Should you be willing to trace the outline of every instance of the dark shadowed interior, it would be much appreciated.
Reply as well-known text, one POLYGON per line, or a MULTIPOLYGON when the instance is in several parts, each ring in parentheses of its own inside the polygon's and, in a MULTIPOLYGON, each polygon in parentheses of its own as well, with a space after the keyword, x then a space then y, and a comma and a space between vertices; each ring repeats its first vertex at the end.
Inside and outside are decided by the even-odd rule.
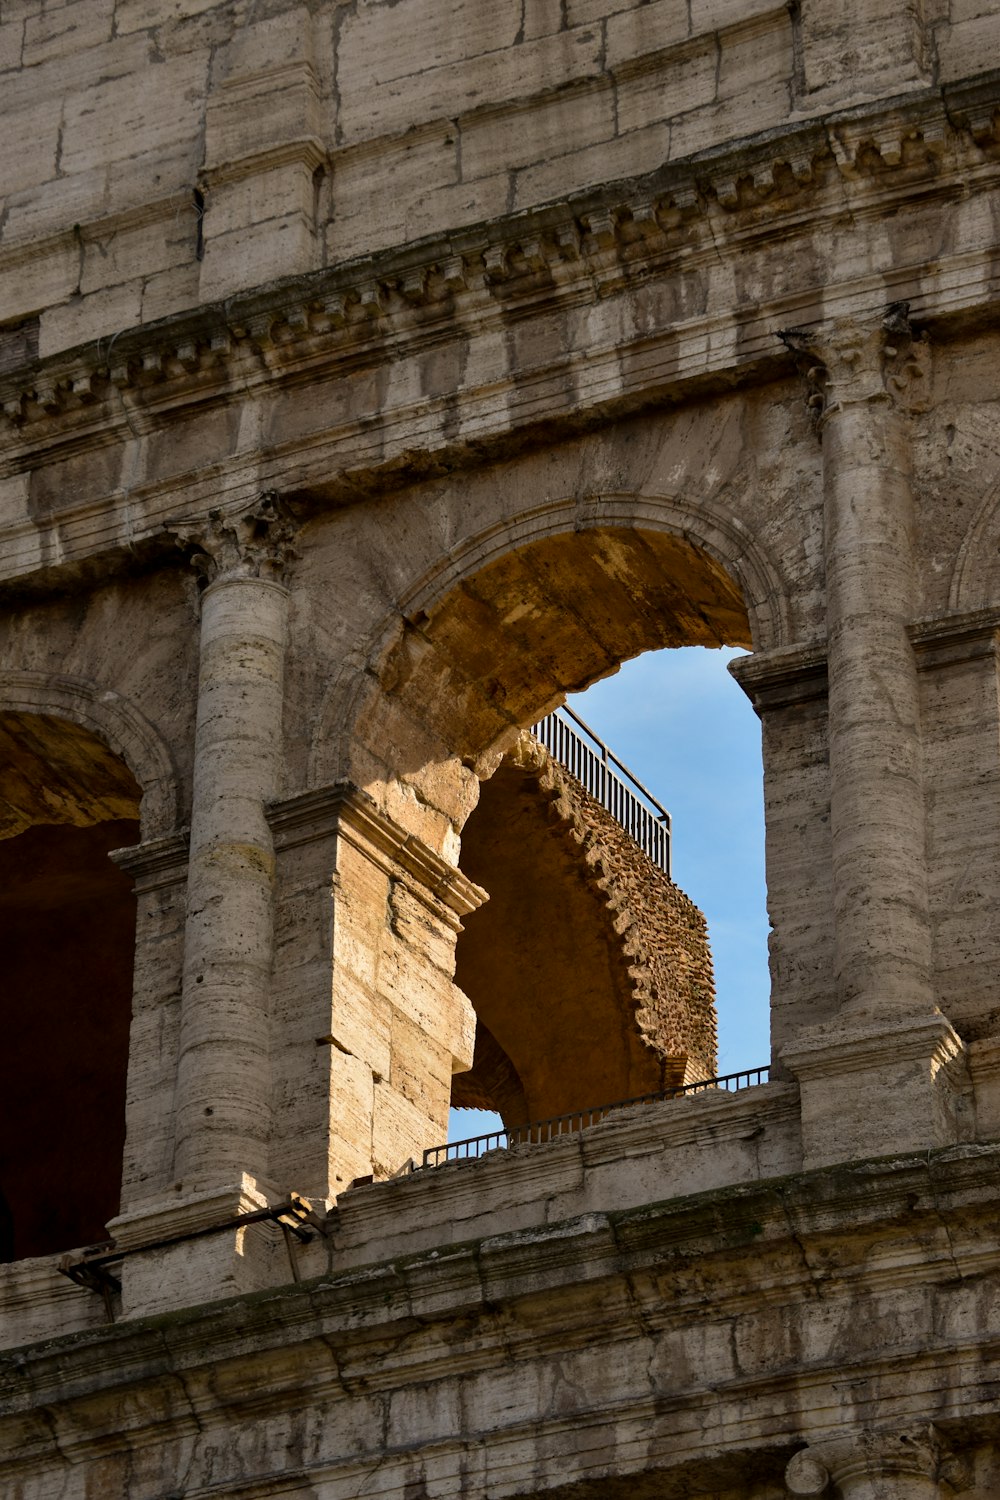
POLYGON ((5 765, 3 802, 7 829, 22 829, 0 840, 0 943, 5 958, 2 1009, 4 1044, 0 1080, 0 1259, 11 1260, 55 1253, 105 1239, 105 1223, 118 1212, 125 1127, 125 1098, 135 932, 135 904, 131 880, 110 861, 107 851, 139 841, 138 788, 124 765, 88 731, 26 714, 11 728, 12 715, 0 727, 11 757, 5 765), (133 817, 108 816, 132 805, 133 817))

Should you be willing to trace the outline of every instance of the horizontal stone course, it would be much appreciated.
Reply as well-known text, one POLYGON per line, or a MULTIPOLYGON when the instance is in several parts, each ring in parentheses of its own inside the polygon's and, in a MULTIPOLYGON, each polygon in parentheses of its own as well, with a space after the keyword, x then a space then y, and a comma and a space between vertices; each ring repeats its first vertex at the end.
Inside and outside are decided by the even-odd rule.
MULTIPOLYGON (((0 245, 65 233, 67 222, 95 226, 123 204, 138 207, 154 192, 195 191, 207 169, 214 173, 238 157, 299 137, 313 139, 320 176, 314 205, 290 207, 282 174, 295 171, 278 160, 236 210, 203 225, 218 250, 200 272, 205 296, 225 295, 275 274, 287 252, 292 271, 310 270, 351 255, 548 201, 566 188, 583 188, 610 175, 627 178, 716 145, 725 138, 777 125, 788 115, 793 78, 792 24, 784 11, 758 0, 695 0, 689 17, 669 0, 642 6, 576 4, 557 26, 532 7, 468 0, 443 22, 437 0, 420 0, 420 13, 376 2, 332 18, 297 8, 254 23, 218 7, 118 0, 113 39, 106 0, 77 0, 47 15, 7 4, 0 22, 0 63, 13 71, 0 108, 18 115, 4 137, 18 143, 0 166, 0 245), (450 129, 458 155, 444 174, 434 153, 409 139, 416 124, 420 143, 450 129), (301 100, 282 69, 300 67, 301 100)), ((954 36, 940 22, 936 41, 946 77, 954 77, 989 49, 993 20, 957 11, 954 36)), ((164 265, 152 307, 166 312, 189 303, 192 271, 164 265)), ((75 330, 107 329, 114 316, 106 296, 104 308, 51 321, 48 348, 75 330)), ((803 95, 829 104, 832 75, 819 54, 803 95)), ((30 313, 35 293, 8 276, 9 317, 30 313)), ((91 263, 80 291, 85 298, 116 284, 91 263)), ((134 319, 135 292, 122 290, 118 324, 124 328, 134 319)), ((831 43, 820 25, 822 58, 831 43)))

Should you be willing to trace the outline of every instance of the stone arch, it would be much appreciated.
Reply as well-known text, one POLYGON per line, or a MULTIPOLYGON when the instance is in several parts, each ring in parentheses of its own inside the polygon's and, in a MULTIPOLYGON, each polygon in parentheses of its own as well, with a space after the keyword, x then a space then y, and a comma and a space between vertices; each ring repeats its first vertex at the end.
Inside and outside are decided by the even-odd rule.
MULTIPOLYGON (((490 524, 464 525, 461 513, 435 546, 424 533, 422 560, 375 596, 397 601, 354 645, 326 696, 310 767, 314 786, 343 779, 372 799, 401 846, 411 837, 427 868, 460 863, 462 832, 481 791, 521 733, 559 702, 647 650, 683 644, 766 646, 788 640, 790 611, 779 571, 736 518, 708 507, 617 493, 517 507, 517 497, 486 496, 490 524)), ((470 1020, 480 1018, 475 997, 454 981, 455 925, 434 944, 434 1008, 422 1002, 420 1026, 427 1026, 429 1116, 440 1124, 454 1073, 479 1066, 473 1089, 489 1074, 489 1090, 511 1114, 592 1107, 673 1084, 686 1074, 691 1049, 664 1033, 653 1046, 632 1034, 642 1028, 635 959, 616 938, 601 960, 610 989, 601 999, 599 1023, 620 1036, 614 1068, 583 1068, 582 1051, 599 1055, 601 1041, 576 1023, 585 997, 566 994, 557 1063, 560 1079, 528 1077, 523 1058, 531 1043, 517 1016, 481 1018, 499 1047, 475 1058, 468 1044, 470 1020), (462 1048, 431 1035, 445 1017, 463 1017, 462 1048)), ((376 966, 385 976, 391 1014, 399 1007, 391 976, 408 967, 408 932, 379 896, 364 924, 393 958, 376 966)), ((573 879, 572 860, 552 858, 560 878, 573 879)), ((357 907, 368 911, 367 874, 358 889, 357 907)), ((609 930, 621 914, 601 911, 597 923, 609 930)), ((342 966, 344 988, 353 984, 350 960, 342 966)), ((592 907, 609 893, 594 888, 587 897, 592 907)), ((563 980, 572 970, 571 960, 559 968, 563 980)), ((337 868, 344 892, 346 865, 337 868)))
POLYGON ((986 607, 995 599, 998 573, 1000 569, 1000 480, 996 480, 976 511, 959 547, 950 582, 948 605, 953 611, 964 612, 986 607))
MULTIPOLYGON (((9 1241, 0 1256, 21 1259, 62 1252, 103 1237, 106 1224, 119 1210, 125 1131, 125 1102, 135 946, 136 906, 130 878, 108 858, 112 851, 139 841, 142 787, 120 750, 109 747, 105 717, 73 686, 23 678, 5 682, 0 700, 0 754, 6 769, 0 803, 0 947, 4 952, 5 1048, 0 1067, 0 1188, 9 1210, 9 1241), (103 721, 104 733, 80 721, 103 721)), ((117 716, 118 745, 133 727, 127 714, 117 716)))
POLYGON ((71 722, 91 732, 128 766, 142 792, 140 819, 142 838, 147 839, 173 832, 179 823, 179 797, 178 780, 170 751, 159 734, 134 705, 111 689, 103 688, 87 679, 26 671, 4 671, 0 673, 0 713, 37 715, 71 722))
POLYGON ((732 510, 717 503, 689 502, 682 497, 607 493, 552 500, 487 527, 453 547, 400 593, 396 608, 383 616, 332 677, 318 719, 310 757, 309 784, 319 785, 342 778, 366 780, 356 763, 356 728, 372 699, 386 691, 381 669, 402 637, 421 624, 452 591, 460 589, 495 562, 536 543, 597 532, 646 533, 672 538, 711 560, 731 580, 745 610, 747 637, 739 643, 763 650, 789 644, 792 636, 789 596, 781 570, 768 551, 732 510))

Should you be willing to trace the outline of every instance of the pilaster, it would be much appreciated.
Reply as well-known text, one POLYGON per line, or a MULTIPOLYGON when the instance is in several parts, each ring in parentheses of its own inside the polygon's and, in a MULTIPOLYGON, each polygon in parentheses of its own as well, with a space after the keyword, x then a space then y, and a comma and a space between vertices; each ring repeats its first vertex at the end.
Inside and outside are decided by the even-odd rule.
POLYGON ((452 1072, 471 1067, 476 1024, 470 1002, 454 983, 454 948, 462 917, 483 903, 487 893, 381 810, 359 789, 344 781, 271 804, 268 814, 277 853, 278 879, 272 1037, 275 1109, 272 1172, 312 1198, 334 1199, 355 1177, 390 1175, 427 1146, 446 1138, 452 1072))
POLYGON ((113 852, 110 857, 133 881, 136 898, 136 936, 126 1104, 126 1133, 120 1214, 126 1215, 146 1200, 164 1193, 173 1181, 175 1091, 183 964, 184 924, 189 835, 186 829, 113 852))
POLYGON ((829 774, 827 734, 827 668, 824 642, 811 641, 736 658, 729 665, 730 672, 751 701, 761 722, 764 774, 767 904, 771 928, 769 943, 772 1065, 781 1070, 780 1052, 803 1028, 831 1020, 836 1013, 829 774))

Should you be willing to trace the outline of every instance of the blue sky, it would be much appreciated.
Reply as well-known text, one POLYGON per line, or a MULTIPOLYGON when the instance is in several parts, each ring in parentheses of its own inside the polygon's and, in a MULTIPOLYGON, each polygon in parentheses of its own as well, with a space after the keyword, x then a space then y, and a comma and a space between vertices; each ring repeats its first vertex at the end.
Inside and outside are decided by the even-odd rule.
MULTIPOLYGON (((673 815, 673 878, 706 914, 715 967, 719 1022, 719 1072, 723 1073, 766 1064, 769 1057, 767 944, 763 843, 764 838, 760 725, 750 704, 725 667, 738 651, 693 647, 647 654, 624 664, 620 671, 568 702, 673 815)), ((494 1117, 479 1111, 453 1111, 452 1139, 488 1131, 494 1117)))

